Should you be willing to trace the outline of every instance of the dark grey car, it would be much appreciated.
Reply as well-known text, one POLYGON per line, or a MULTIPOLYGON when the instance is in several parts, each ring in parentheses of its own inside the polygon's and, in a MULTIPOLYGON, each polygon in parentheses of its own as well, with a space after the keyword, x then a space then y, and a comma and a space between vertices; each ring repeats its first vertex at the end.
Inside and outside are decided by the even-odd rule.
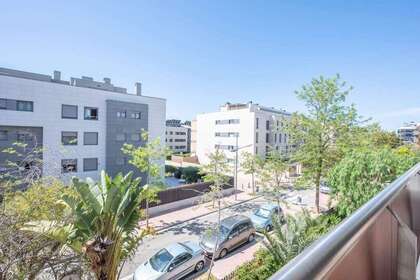
POLYGON ((199 243, 201 247, 204 251, 207 256, 211 256, 215 251, 215 258, 223 258, 230 251, 243 244, 247 242, 252 242, 255 237, 255 229, 252 222, 248 217, 241 215, 235 215, 221 220, 220 231, 212 230, 203 234, 199 243), (216 249, 215 248, 216 243, 219 236, 218 245, 216 249))

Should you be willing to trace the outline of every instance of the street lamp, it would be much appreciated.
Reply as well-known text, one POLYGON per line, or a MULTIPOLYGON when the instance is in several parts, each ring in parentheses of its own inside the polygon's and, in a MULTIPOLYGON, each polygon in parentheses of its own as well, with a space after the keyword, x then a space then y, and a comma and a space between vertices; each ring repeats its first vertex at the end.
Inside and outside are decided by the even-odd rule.
POLYGON ((235 199, 236 201, 237 199, 237 185, 238 167, 238 151, 241 149, 246 148, 252 146, 252 144, 247 145, 239 147, 238 144, 238 140, 239 134, 238 132, 234 134, 236 138, 236 144, 235 148, 231 150, 231 152, 235 152, 235 162, 234 179, 235 199))

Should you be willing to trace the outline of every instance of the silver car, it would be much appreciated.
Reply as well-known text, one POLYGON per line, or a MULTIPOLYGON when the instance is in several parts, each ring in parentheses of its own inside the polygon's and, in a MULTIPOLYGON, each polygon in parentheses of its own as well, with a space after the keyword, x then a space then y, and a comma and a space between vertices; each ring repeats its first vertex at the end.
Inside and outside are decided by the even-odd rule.
POLYGON ((203 251, 198 244, 190 241, 185 242, 175 243, 162 249, 149 259, 138 267, 135 272, 133 278, 135 280, 168 280, 179 279, 195 271, 197 272, 203 270, 205 263, 205 259, 203 251))
POLYGON ((236 215, 224 219, 221 221, 220 230, 218 233, 217 230, 212 230, 203 234, 200 241, 200 246, 204 251, 207 256, 211 257, 215 252, 215 258, 223 258, 230 251, 243 244, 247 242, 252 242, 255 238, 255 231, 256 231, 252 222, 248 217, 241 215, 236 215), (217 239, 219 237, 218 246, 215 250, 217 239))

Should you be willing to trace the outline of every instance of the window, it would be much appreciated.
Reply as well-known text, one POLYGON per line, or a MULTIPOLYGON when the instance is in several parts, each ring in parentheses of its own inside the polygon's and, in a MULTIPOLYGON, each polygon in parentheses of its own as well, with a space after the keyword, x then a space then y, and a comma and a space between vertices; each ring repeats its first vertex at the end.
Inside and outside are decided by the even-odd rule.
POLYGON ((31 101, 23 101, 17 100, 16 103, 16 110, 19 111, 28 111, 32 112, 33 110, 33 102, 31 101))
POLYGON ((3 98, 0 98, 0 109, 7 109, 7 100, 3 98))
POLYGON ((84 119, 87 120, 98 120, 98 108, 89 107, 85 107, 84 110, 84 119))
POLYGON ((191 259, 192 257, 193 256, 189 253, 183 253, 174 259, 174 260, 170 266, 172 269, 175 268, 191 259))
POLYGON ((77 172, 77 159, 64 159, 61 161, 62 165, 62 173, 66 173, 77 172))
POLYGON ((141 119, 141 113, 139 112, 135 112, 137 113, 132 113, 131 116, 131 118, 136 119, 141 119))
POLYGON ((124 111, 122 112, 117 112, 117 117, 120 118, 126 118, 126 112, 124 111))
POLYGON ((83 171, 94 171, 98 170, 98 159, 96 158, 84 158, 83 161, 83 171))
POLYGON ((260 142, 259 141, 259 134, 260 133, 256 132, 256 143, 260 142))
POLYGON ((282 135, 283 134, 279 133, 279 142, 282 143, 282 135))
POLYGON ((239 124, 240 122, 240 120, 238 119, 228 119, 226 120, 216 120, 215 123, 217 125, 232 124, 239 124))
POLYGON ((275 133, 274 136, 274 142, 277 142, 277 133, 275 133))
POLYGON ((22 142, 32 141, 33 139, 33 135, 31 133, 23 131, 18 131, 17 134, 17 141, 22 142))
POLYGON ((184 132, 176 132, 175 135, 186 135, 186 133, 184 132))
POLYGON ((8 139, 8 131, 6 130, 0 130, 0 141, 7 141, 8 139))
POLYGON ((124 133, 117 133, 116 136, 116 141, 126 141, 126 134, 124 133))
POLYGON ((236 147, 235 146, 231 145, 222 145, 216 144, 215 147, 216 149, 227 150, 232 150, 236 147))
POLYGON ((169 139, 169 142, 173 142, 173 139, 169 139))
POLYGON ((266 143, 269 143, 269 133, 266 133, 266 143))
POLYGON ((174 132, 170 131, 170 135, 173 135, 173 133, 174 132))
POLYGON ((62 134, 62 144, 65 145, 77 145, 77 132, 67 132, 63 131, 62 134))
POLYGON ((65 119, 77 119, 78 117, 78 109, 77 105, 67 105, 63 104, 62 107, 62 118, 65 119))
POLYGON ((133 133, 131 136, 131 140, 134 141, 140 141, 140 139, 141 133, 133 133))
POLYGON ((266 124, 266 130, 269 130, 270 128, 270 123, 267 119, 266 124))
POLYGON ((98 133, 96 132, 84 132, 84 145, 98 145, 98 133))
POLYGON ((175 142, 186 142, 186 139, 175 139, 175 142))
POLYGON ((216 132, 215 135, 217 137, 234 137, 238 136, 239 138, 239 133, 237 132, 216 132))
POLYGON ((241 233, 249 229, 250 225, 247 223, 243 223, 239 225, 239 232, 241 233))
POLYGON ((256 118, 256 129, 260 128, 259 127, 259 118, 256 118))

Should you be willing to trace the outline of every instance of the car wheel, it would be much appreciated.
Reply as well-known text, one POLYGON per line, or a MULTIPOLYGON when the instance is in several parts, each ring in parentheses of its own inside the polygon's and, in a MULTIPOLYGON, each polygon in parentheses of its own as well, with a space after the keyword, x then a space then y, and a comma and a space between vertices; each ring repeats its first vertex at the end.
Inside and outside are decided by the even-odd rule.
POLYGON ((254 234, 250 234, 248 238, 248 241, 250 244, 253 240, 254 242, 255 236, 254 234))
POLYGON ((201 271, 204 267, 204 263, 205 262, 202 261, 198 262, 195 266, 195 272, 197 272, 201 271))
POLYGON ((267 225, 265 228, 266 233, 267 232, 270 232, 272 230, 272 226, 271 225, 267 225))
POLYGON ((224 258, 227 254, 228 252, 229 251, 225 248, 223 248, 220 253, 219 256, 220 259, 224 258))

